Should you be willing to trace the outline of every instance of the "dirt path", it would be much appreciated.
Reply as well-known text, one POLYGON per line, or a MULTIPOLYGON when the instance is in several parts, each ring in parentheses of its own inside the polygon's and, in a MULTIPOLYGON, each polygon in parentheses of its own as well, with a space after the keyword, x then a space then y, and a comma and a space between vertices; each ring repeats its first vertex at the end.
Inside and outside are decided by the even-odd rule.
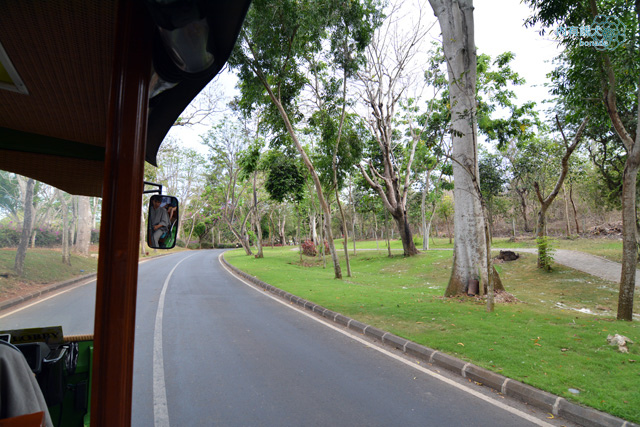
MULTIPOLYGON (((621 264, 616 262, 611 261, 601 257, 578 251, 560 249, 556 249, 554 256, 555 262, 609 281, 616 282, 620 282, 621 270, 621 264)), ((492 248, 492 250, 508 250, 516 252, 537 253, 537 248, 501 249, 499 248, 492 248)), ((640 270, 636 270, 636 287, 638 287, 640 276, 640 270)))

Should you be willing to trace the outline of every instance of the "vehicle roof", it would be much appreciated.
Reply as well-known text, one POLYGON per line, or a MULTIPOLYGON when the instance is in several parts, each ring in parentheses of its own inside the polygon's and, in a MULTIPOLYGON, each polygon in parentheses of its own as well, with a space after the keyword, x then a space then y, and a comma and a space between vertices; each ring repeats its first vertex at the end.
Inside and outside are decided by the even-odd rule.
MULTIPOLYGON (((50 0, 46 1, 2 0, 0 4, 0 55, 5 74, 0 66, 0 169, 25 175, 47 183, 73 194, 100 196, 102 192, 103 168, 108 129, 108 109, 113 66, 117 2, 104 0, 50 0), (27 89, 20 93, 20 82, 13 78, 14 87, 7 83, 6 75, 13 68, 27 89)), ((249 0, 233 1, 177 0, 186 5, 195 4, 206 17, 210 29, 209 46, 213 46, 214 62, 206 71, 193 76, 181 76, 176 86, 150 99, 147 135, 146 160, 155 165, 157 152, 166 134, 184 109, 223 67, 231 52, 250 2, 249 0)), ((154 64, 162 50, 157 33, 158 26, 154 25, 154 64)))

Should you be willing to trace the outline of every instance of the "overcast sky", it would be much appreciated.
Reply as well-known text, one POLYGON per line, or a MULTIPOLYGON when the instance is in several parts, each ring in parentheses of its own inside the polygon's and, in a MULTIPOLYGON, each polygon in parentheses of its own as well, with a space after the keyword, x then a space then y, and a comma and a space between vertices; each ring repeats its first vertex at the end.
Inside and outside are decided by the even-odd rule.
POLYGON ((558 44, 548 31, 544 37, 539 35, 536 28, 524 28, 524 22, 530 14, 530 9, 518 0, 478 0, 474 2, 475 7, 474 14, 476 45, 479 53, 487 53, 493 57, 502 52, 511 51, 517 55, 511 67, 526 79, 526 86, 517 89, 517 94, 520 104, 531 99, 539 104, 548 97, 547 90, 543 85, 547 80, 545 75, 552 70, 551 60, 559 54, 558 44))
MULTIPOLYGON (((550 98, 544 84, 547 80, 545 75, 552 70, 551 60, 559 53, 558 44, 548 32, 544 37, 539 35, 536 28, 524 28, 524 22, 530 14, 530 9, 518 0, 475 0, 474 5, 475 37, 478 53, 485 53, 493 57, 506 51, 511 51, 515 53, 515 59, 512 64, 512 69, 518 73, 526 80, 526 85, 514 88, 518 98, 518 105, 530 100, 537 102, 539 111, 546 108, 541 101, 550 98)), ((199 135, 207 131, 205 126, 194 129, 175 128, 168 134, 182 141, 182 145, 198 149, 205 154, 206 150, 200 143, 199 135)), ((233 86, 232 81, 228 76, 222 75, 213 83, 223 86, 233 86)), ((435 22, 435 18, 427 0, 422 0, 423 7, 426 9, 429 22, 435 22)), ((432 38, 439 38, 440 29, 437 23, 432 31, 432 38)), ((230 87, 226 91, 232 92, 230 87)))

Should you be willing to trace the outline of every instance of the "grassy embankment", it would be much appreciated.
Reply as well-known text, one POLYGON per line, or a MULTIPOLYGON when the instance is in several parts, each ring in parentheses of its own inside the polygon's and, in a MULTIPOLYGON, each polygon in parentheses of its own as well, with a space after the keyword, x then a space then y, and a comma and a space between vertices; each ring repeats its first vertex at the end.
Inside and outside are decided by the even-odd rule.
MULTIPOLYGON (((435 349, 440 350, 512 378, 578 402, 635 422, 640 421, 640 323, 615 321, 618 285, 557 265, 552 273, 537 270, 535 254, 524 254, 519 261, 498 265, 505 288, 523 302, 497 305, 495 313, 487 313, 483 302, 472 298, 442 298, 450 273, 452 252, 433 250, 405 260, 396 250, 393 259, 387 256, 386 247, 380 242, 380 251, 359 251, 355 257, 350 243, 353 277, 335 281, 329 258, 326 270, 316 258, 305 257, 302 265, 299 261, 299 254, 289 248, 266 248, 264 260, 248 257, 238 250, 225 253, 230 263, 268 283, 333 310, 435 349), (630 354, 623 354, 607 344, 606 335, 616 333, 626 336, 637 343, 630 346, 630 354), (600 315, 585 314, 571 309, 587 309, 600 315), (578 396, 569 392, 569 388, 580 390, 578 396)), ((358 249, 376 249, 376 242, 358 242, 358 249)), ((446 239, 436 240, 432 248, 451 247, 446 239)), ((494 247, 508 246, 504 241, 495 241, 494 247)), ((392 242, 392 247, 401 248, 399 242, 392 242)), ((640 295, 635 305, 640 308, 640 295)))
POLYGON ((25 261, 25 273, 23 277, 18 277, 13 271, 16 249, 1 249, 0 254, 0 300, 8 299, 37 289, 46 285, 70 279, 76 276, 97 272, 97 258, 80 256, 72 253, 70 266, 62 263, 60 251, 48 249, 29 249, 25 261))
MULTIPOLYGON (((71 266, 65 265, 61 262, 61 253, 59 249, 28 249, 25 261, 25 274, 19 278, 13 271, 16 252, 15 248, 0 249, 0 301, 35 291, 44 286, 87 274, 97 272, 97 245, 92 250, 92 256, 86 257, 71 253, 71 266)), ((177 247, 168 251, 148 250, 147 255, 140 258, 143 259, 183 250, 183 248, 177 247)))

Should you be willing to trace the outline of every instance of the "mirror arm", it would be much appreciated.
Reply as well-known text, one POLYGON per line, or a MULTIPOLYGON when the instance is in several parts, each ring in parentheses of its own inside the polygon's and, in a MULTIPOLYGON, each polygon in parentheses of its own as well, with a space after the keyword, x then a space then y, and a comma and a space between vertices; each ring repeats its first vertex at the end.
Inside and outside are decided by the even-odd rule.
POLYGON ((162 184, 152 183, 153 182, 144 181, 143 184, 143 194, 158 193, 156 194, 162 195, 162 188, 163 188, 162 184), (151 190, 146 190, 144 189, 144 185, 156 186, 158 188, 151 190))

